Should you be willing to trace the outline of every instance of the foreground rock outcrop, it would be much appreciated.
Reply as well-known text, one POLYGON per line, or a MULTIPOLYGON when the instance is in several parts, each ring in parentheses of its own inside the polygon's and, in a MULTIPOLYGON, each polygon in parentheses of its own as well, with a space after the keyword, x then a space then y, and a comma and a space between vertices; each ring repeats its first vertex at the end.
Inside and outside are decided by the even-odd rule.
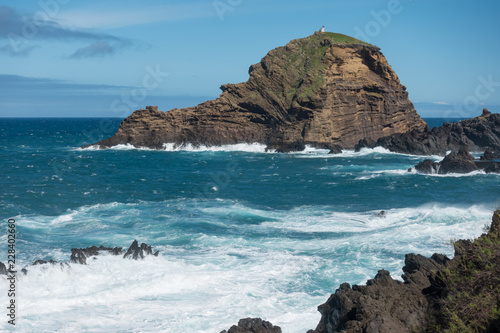
POLYGON ((293 40, 286 45, 270 51, 261 62, 250 67, 248 82, 221 85, 222 93, 217 99, 205 102, 197 106, 163 112, 152 106, 135 112, 123 121, 114 136, 96 143, 103 148, 124 144, 161 149, 166 142, 179 146, 187 144, 210 146, 243 143, 261 143, 279 151, 302 150, 305 144, 323 148, 353 148, 363 137, 374 141, 383 136, 415 130, 425 130, 427 125, 418 115, 408 97, 408 93, 378 48, 344 35, 318 32, 309 37, 293 40))
POLYGON ((280 326, 275 326, 270 323, 259 318, 246 318, 239 320, 238 325, 233 325, 228 331, 224 330, 219 333, 282 333, 280 326))
POLYGON ((445 155, 448 151, 453 150, 457 151, 464 148, 472 152, 479 152, 488 151, 488 158, 493 159, 500 155, 500 114, 496 113, 492 113, 485 109, 481 116, 465 120, 455 123, 446 123, 439 127, 431 129, 427 127, 423 131, 418 129, 405 133, 382 137, 377 140, 365 139, 361 140, 356 146, 357 152, 362 148, 373 148, 378 146, 383 147, 391 151, 399 153, 421 155, 445 155))
POLYGON ((346 283, 341 285, 339 289, 332 295, 325 304, 321 305, 318 309, 322 315, 321 321, 314 332, 324 333, 337 332, 364 332, 368 333, 383 332, 396 332, 400 333, 417 331, 431 322, 433 317, 430 308, 431 304, 425 294, 424 290, 432 286, 429 277, 434 275, 438 271, 444 269, 449 259, 436 254, 430 259, 418 255, 410 254, 405 256, 405 264, 403 277, 404 282, 392 279, 388 271, 380 270, 373 280, 368 280, 366 286, 351 286, 346 283))
POLYGON ((318 308, 322 315, 321 320, 316 329, 308 332, 313 333, 331 333, 335 332, 352 333, 362 332, 366 333, 443 332, 500 332, 500 209, 494 213, 490 230, 475 241, 463 240, 455 242, 455 257, 451 260, 442 255, 435 254, 430 258, 412 254, 406 255, 402 278, 404 282, 392 279, 387 271, 381 269, 373 280, 369 280, 366 286, 344 284, 331 295, 327 302, 318 308))
MULTIPOLYGON (((424 333, 487 332, 493 333, 500 332, 500 209, 493 213, 492 222, 488 232, 474 241, 460 240, 454 243, 455 255, 451 260, 444 255, 436 254, 429 258, 416 254, 406 254, 403 270, 402 281, 394 280, 386 270, 381 270, 364 286, 343 284, 318 309, 322 317, 316 328, 307 333, 401 333, 420 332, 424 333)), ((257 319, 241 319, 238 326, 234 326, 226 333, 251 332, 273 333, 282 331, 270 323, 257 319)))

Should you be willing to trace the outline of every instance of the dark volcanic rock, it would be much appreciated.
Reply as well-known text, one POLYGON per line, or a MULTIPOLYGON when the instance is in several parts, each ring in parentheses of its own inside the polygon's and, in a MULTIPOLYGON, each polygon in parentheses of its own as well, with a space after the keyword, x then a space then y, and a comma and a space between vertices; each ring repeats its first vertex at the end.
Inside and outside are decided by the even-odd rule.
POLYGON ((282 333, 281 328, 277 326, 273 326, 270 322, 261 320, 260 318, 248 318, 244 319, 240 319, 237 326, 233 325, 228 331, 224 330, 220 333, 282 333))
POLYGON ((334 146, 330 147, 330 150, 328 154, 341 154, 342 152, 342 148, 338 145, 332 145, 334 146))
POLYGON ((124 255, 123 258, 131 258, 135 260, 139 259, 143 259, 145 256, 150 255, 158 256, 159 252, 160 251, 158 251, 153 254, 152 247, 144 243, 143 242, 139 248, 139 246, 137 240, 134 240, 133 242, 127 251, 124 255))
POLYGON ((0 275, 7 275, 8 273, 6 266, 1 261, 0 263, 0 275))
POLYGON ((219 145, 255 142, 265 144, 271 149, 282 151, 297 150, 307 144, 316 147, 327 145, 338 145, 344 148, 353 148, 358 141, 364 138, 376 140, 380 137, 412 130, 424 130, 427 126, 417 113, 408 98, 408 94, 379 48, 346 36, 332 33, 317 33, 309 37, 293 40, 286 45, 270 51, 260 62, 250 67, 248 81, 237 84, 226 84, 221 86, 222 93, 217 99, 205 102, 197 106, 161 112, 154 107, 138 110, 124 120, 113 137, 96 143, 103 148, 124 144, 162 149, 164 142, 181 146, 185 144, 215 146, 219 145))
POLYGON ((480 160, 494 160, 496 158, 495 154, 491 151, 489 150, 485 150, 484 154, 480 157, 480 160))
POLYGON ((431 174, 437 174, 440 166, 440 164, 429 159, 425 159, 424 161, 420 162, 415 167, 416 170, 422 173, 431 174))
POLYGON ((443 174, 454 173, 467 173, 478 170, 474 162, 474 158, 465 148, 461 148, 459 152, 452 152, 446 156, 440 163, 439 173, 443 174))
POLYGON ((500 209, 494 213, 489 233, 474 241, 462 240, 455 243, 455 257, 451 260, 444 255, 436 254, 429 258, 413 254, 406 254, 403 278, 404 282, 393 280, 387 271, 381 269, 373 280, 368 280, 366 286, 349 285, 345 283, 322 305, 318 307, 322 317, 316 329, 308 333, 331 333, 335 332, 350 333, 376 333, 434 332, 459 327, 461 332, 498 332, 499 322, 497 311, 500 297, 500 225, 500 209))
MULTIPOLYGON (((101 245, 100 247, 94 246, 86 248, 72 248, 71 251, 70 263, 83 264, 83 265, 87 264, 87 259, 90 258, 96 259, 96 256, 106 253, 114 255, 120 255, 124 252, 121 247, 105 247, 101 245)), ((144 243, 143 242, 139 248, 138 243, 135 239, 134 241, 125 254, 124 258, 130 257, 133 259, 143 259, 145 256, 150 255, 158 256, 159 251, 153 252, 152 247, 144 243)), ((47 261, 43 260, 36 260, 30 266, 50 264, 59 264, 62 266, 69 265, 65 262, 59 262, 52 260, 47 261)), ((25 275, 28 272, 26 267, 21 270, 25 275)), ((0 261, 0 276, 2 273, 2 264, 0 261)))
POLYGON ((94 246, 86 248, 80 248, 82 249, 75 248, 71 249, 72 255, 71 253, 70 262, 74 263, 85 264, 87 263, 86 259, 92 257, 96 256, 100 254, 100 252, 106 252, 110 253, 114 255, 118 255, 122 253, 122 248, 111 248, 105 247, 101 245, 100 247, 94 246))
POLYGON ((431 155, 436 154, 443 155, 448 151, 453 150, 457 151, 462 148, 467 148, 468 151, 478 151, 490 150, 496 154, 500 153, 500 114, 495 114, 492 113, 471 119, 465 120, 455 123, 445 123, 443 126, 431 129, 427 127, 425 130, 413 130, 409 132, 401 134, 395 134, 374 140, 362 140, 357 144, 355 149, 358 151, 362 148, 373 148, 377 146, 383 147, 393 152, 420 155, 431 155))
POLYGON ((364 332, 368 333, 383 332, 410 332, 426 324, 430 315, 429 303, 422 291, 431 286, 428 276, 445 267, 441 258, 437 257, 440 262, 417 255, 411 254, 406 256, 403 278, 405 282, 393 280, 387 270, 380 270, 373 280, 368 280, 366 286, 353 285, 351 289, 349 284, 345 283, 341 285, 325 304, 319 306, 318 309, 322 315, 321 321, 314 332, 321 333, 327 333, 341 331, 347 333, 364 332))
POLYGON ((500 163, 498 162, 494 163, 492 163, 485 168, 484 171, 487 173, 500 173, 500 163))
POLYGON ((441 162, 435 162, 431 160, 427 159, 415 166, 415 169, 420 172, 430 174, 437 174, 460 173, 467 173, 481 169, 476 165, 476 164, 472 155, 465 148, 461 148, 459 152, 452 152, 446 156, 441 162))

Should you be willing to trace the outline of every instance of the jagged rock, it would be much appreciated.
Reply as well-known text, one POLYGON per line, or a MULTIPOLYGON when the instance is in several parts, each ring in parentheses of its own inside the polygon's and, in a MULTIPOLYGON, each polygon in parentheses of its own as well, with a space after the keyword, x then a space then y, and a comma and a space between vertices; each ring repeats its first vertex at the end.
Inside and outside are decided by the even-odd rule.
POLYGON ((8 273, 6 266, 1 261, 0 263, 0 275, 7 275, 8 273))
POLYGON ((158 256, 159 252, 160 251, 158 251, 153 254, 152 247, 144 243, 143 242, 139 248, 139 246, 137 240, 134 240, 133 242, 127 251, 124 255, 123 258, 130 258, 130 257, 135 260, 140 259, 138 258, 142 259, 147 255, 151 255, 158 256))
POLYGON ((330 147, 330 150, 328 154, 341 154, 342 152, 342 148, 338 145, 334 145, 330 147))
POLYGON ((484 170, 487 173, 500 173, 500 163, 496 162, 497 163, 492 163, 487 166, 484 170))
MULTIPOLYGON (((101 245, 100 247, 95 246, 84 248, 72 248, 71 251, 70 263, 83 264, 83 265, 87 264, 87 259, 93 257, 97 256, 105 252, 114 255, 120 255, 124 252, 121 247, 105 247, 101 245)), ((135 239, 124 256, 124 258, 131 256, 134 259, 144 258, 145 256, 150 255, 158 256, 160 251, 153 252, 152 247, 144 243, 143 242, 139 248, 138 243, 135 239)), ((53 264, 59 264, 62 266, 68 265, 68 263, 51 260, 47 261, 38 259, 31 264, 32 266, 39 265, 43 265, 48 263, 53 264)), ((2 264, 5 269, 5 265, 0 262, 0 276, 2 273, 2 264)), ((21 270, 26 275, 28 271, 25 267, 21 270)))
POLYGON ((75 248, 71 249, 72 255, 71 253, 70 262, 75 263, 82 264, 86 264, 87 260, 86 259, 90 257, 96 256, 100 254, 100 252, 106 252, 110 253, 114 255, 120 255, 122 252, 122 248, 115 247, 113 248, 109 247, 105 247, 101 245, 100 247, 94 246, 83 249, 82 247, 81 249, 75 248))
POLYGON ((439 173, 443 174, 454 173, 467 173, 478 170, 478 169, 474 162, 474 157, 468 152, 466 148, 462 148, 457 152, 452 152, 446 156, 440 163, 439 173))
POLYGON ((474 157, 468 152, 466 148, 462 148, 457 152, 452 152, 446 156, 441 162, 434 162, 431 160, 427 159, 421 162, 415 166, 415 169, 420 172, 430 174, 437 174, 460 173, 468 173, 479 169, 475 162, 474 157))
POLYGON ((482 115, 484 117, 491 115, 491 113, 490 110, 489 112, 487 108, 483 108, 482 115))
POLYGON ((233 325, 228 331, 224 330, 220 333, 282 333, 280 326, 274 326, 269 322, 263 320, 259 318, 246 318, 244 319, 240 319, 237 326, 233 325))
POLYGON ((413 254, 406 254, 403 278, 404 283, 392 279, 387 271, 381 269, 373 280, 368 280, 366 286, 351 286, 345 282, 326 302, 318 307, 322 317, 316 329, 307 333, 331 333, 335 332, 350 333, 374 333, 435 332, 439 326, 441 332, 451 327, 459 327, 461 332, 497 332, 500 324, 496 311, 500 297, 500 253, 499 249, 500 229, 500 209, 493 214, 491 226, 487 234, 474 241, 462 240, 455 242, 455 257, 451 260, 444 255, 436 254, 429 258, 413 254))
POLYGON ((380 270, 373 280, 368 280, 366 286, 353 285, 351 289, 349 284, 345 283, 331 296, 325 304, 319 306, 318 310, 323 315, 315 331, 310 332, 321 333, 342 332, 347 333, 364 332, 368 333, 383 332, 395 332, 399 333, 410 332, 427 324, 430 314, 429 303, 422 291, 431 286, 429 276, 443 268, 447 258, 436 255, 429 259, 419 255, 410 254, 405 257, 405 264, 403 277, 404 283, 391 278, 390 273, 385 270, 380 270))
POLYGON ((488 150, 486 150, 482 156, 481 155, 480 160, 494 160, 496 158, 494 153, 492 151, 488 150))
MULTIPOLYGON (((425 159, 424 161, 420 162, 415 167, 416 170, 422 173, 431 174, 437 174, 439 170, 440 164, 429 159, 425 159)), ((408 170, 411 171, 411 170, 412 169, 408 170)))
POLYGON ((291 41, 286 45, 270 51, 260 62, 249 68, 249 81, 237 84, 226 84, 221 86, 222 93, 216 100, 208 101, 197 106, 161 112, 152 107, 136 111, 122 122, 114 136, 96 143, 102 148, 129 143, 133 145, 161 149, 164 143, 172 143, 178 146, 186 144, 214 146, 218 145, 256 142, 266 144, 268 148, 286 152, 309 145, 320 147, 327 145, 338 145, 343 148, 353 148, 358 141, 364 138, 375 140, 382 136, 427 128, 425 123, 418 115, 408 98, 408 94, 379 48, 344 35, 329 33, 322 33, 291 41))
MULTIPOLYGON (((41 265, 49 263, 52 264, 56 264, 60 262, 55 261, 51 259, 52 260, 47 261, 43 260, 37 260, 32 263, 33 266, 37 265, 41 265)), ((61 262, 60 264, 62 264, 61 262)))
POLYGON ((402 134, 395 134, 383 137, 376 140, 360 140, 355 148, 358 151, 363 148, 373 148, 378 146, 383 147, 391 151, 399 153, 419 155, 432 155, 436 154, 443 155, 448 151, 453 150, 457 151, 462 148, 467 148, 468 151, 483 151, 487 149, 497 154, 500 154, 500 114, 495 113, 492 113, 471 119, 465 120, 455 123, 446 123, 439 127, 431 129, 427 127, 423 130, 418 129, 402 134))

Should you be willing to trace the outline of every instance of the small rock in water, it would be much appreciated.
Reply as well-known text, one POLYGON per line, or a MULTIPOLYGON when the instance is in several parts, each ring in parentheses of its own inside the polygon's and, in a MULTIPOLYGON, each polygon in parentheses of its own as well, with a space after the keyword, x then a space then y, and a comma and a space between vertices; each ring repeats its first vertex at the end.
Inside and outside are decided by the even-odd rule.
POLYGON ((137 240, 134 240, 133 242, 127 251, 124 255, 123 258, 128 258, 130 257, 135 260, 140 259, 138 258, 142 259, 147 255, 151 255, 158 256, 159 252, 159 251, 153 253, 152 247, 151 246, 146 244, 147 243, 142 243, 140 247, 139 246, 137 240))
POLYGON ((220 333, 282 333, 280 326, 275 326, 270 323, 259 318, 246 318, 244 319, 240 319, 237 326, 233 325, 228 331, 224 330, 220 333))

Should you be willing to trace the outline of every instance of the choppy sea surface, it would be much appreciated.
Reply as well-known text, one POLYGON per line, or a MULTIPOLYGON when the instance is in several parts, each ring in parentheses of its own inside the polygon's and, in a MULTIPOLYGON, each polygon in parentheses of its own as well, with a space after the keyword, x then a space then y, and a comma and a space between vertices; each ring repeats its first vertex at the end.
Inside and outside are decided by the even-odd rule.
MULTIPOLYGON (((309 148, 305 152, 283 154, 266 152, 259 144, 204 148, 166 146, 164 151, 137 149, 124 145, 109 150, 81 149, 81 145, 111 136, 119 125, 120 119, 4 119, 0 120, 1 189, 0 194, 0 261, 7 261, 7 219, 16 220, 16 267, 20 269, 38 259, 68 262, 72 248, 96 245, 128 247, 134 239, 151 244, 161 255, 136 261, 114 256, 100 256, 86 265, 70 264, 64 268, 50 264, 27 267, 28 275, 18 273, 16 285, 17 316, 15 329, 19 332, 220 332, 246 317, 260 317, 282 327, 284 332, 304 332, 315 327, 321 318, 317 309, 342 282, 362 285, 381 268, 399 278, 406 253, 414 252, 429 256, 436 252, 453 256, 450 240, 477 237, 491 221, 492 212, 500 203, 500 176, 481 172, 464 175, 427 175, 406 171, 425 158, 440 160, 441 156, 415 156, 392 153, 380 148, 330 155, 328 151, 309 148), (376 216, 383 209, 386 217, 376 216)), ((9 331, 14 328, 7 323, 8 281, 0 276, 0 331, 9 331)), ((442 120, 429 118, 430 125, 440 125, 442 120)))

